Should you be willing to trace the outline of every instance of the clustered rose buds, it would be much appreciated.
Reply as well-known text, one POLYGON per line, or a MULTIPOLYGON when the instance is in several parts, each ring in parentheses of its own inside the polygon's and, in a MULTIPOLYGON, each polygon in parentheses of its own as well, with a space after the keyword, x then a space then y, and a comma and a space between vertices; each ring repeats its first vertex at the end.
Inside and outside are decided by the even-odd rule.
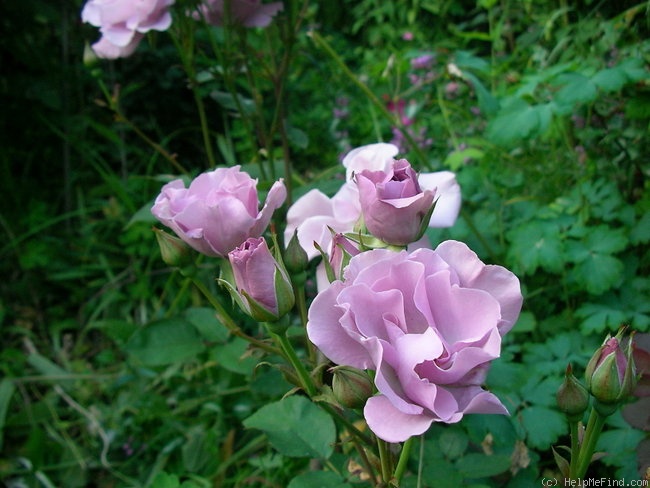
MULTIPOLYGON (((274 211, 282 205, 287 193, 281 180, 273 184, 261 210, 255 181, 237 166, 201 174, 187 186, 179 179, 164 185, 151 211, 193 249, 209 256, 227 258, 220 280, 243 311, 260 322, 268 322, 270 332, 289 323, 281 320, 294 306, 294 287, 303 282, 309 260, 321 254, 324 260, 318 271, 320 291, 308 309, 307 336, 336 367, 332 368, 334 396, 343 406, 362 408, 368 426, 380 439, 398 443, 426 431, 433 422, 457 423, 467 413, 508 413, 497 397, 482 387, 491 361, 500 356, 502 336, 513 327, 523 303, 518 279, 503 267, 486 265, 463 242, 445 241, 433 251, 422 236, 427 226, 452 226, 460 208, 460 190, 452 172, 417 174, 405 159, 394 159, 398 148, 389 144, 376 144, 354 149, 343 160, 347 179, 332 199, 313 189, 289 208, 285 240, 287 247, 282 257, 276 241, 272 251, 262 236, 274 211), (326 269, 329 279, 320 279, 326 269)), ((186 250, 176 238, 162 240, 169 263, 185 262, 186 250)))

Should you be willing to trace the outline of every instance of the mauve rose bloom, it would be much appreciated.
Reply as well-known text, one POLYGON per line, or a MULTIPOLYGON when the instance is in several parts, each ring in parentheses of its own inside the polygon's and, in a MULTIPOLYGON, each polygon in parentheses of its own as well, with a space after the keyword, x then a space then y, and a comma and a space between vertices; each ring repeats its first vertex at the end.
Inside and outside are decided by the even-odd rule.
POLYGON ((263 207, 260 211, 257 190, 257 182, 237 166, 226 168, 219 168, 211 172, 204 173, 195 178, 187 189, 181 179, 168 183, 163 187, 152 208, 152 213, 160 222, 169 227, 182 239, 199 252, 207 255, 224 257, 249 237, 259 237, 267 227, 274 211, 282 205, 286 197, 286 190, 282 180, 275 182, 269 191, 263 207))
POLYGON ((520 312, 522 299, 519 282, 515 275, 501 266, 485 265, 464 243, 446 240, 435 249, 419 249, 411 253, 381 249, 364 252, 352 258, 345 272, 343 281, 335 281, 315 298, 309 310, 307 330, 309 338, 333 363, 374 371, 378 394, 366 401, 364 415, 370 429, 386 442, 400 442, 425 432, 433 422, 455 423, 468 413, 508 414, 496 396, 482 388, 490 362, 500 355, 502 336, 512 328, 520 312))
POLYGON ((129 56, 133 53, 146 32, 153 30, 164 31, 170 27, 172 20, 169 8, 175 0, 89 0, 84 6, 81 15, 83 21, 100 28, 102 36, 99 41, 92 46, 97 56, 110 59, 129 56))
MULTIPOLYGON (((336 232, 343 233, 352 232, 361 214, 361 207, 357 185, 352 179, 353 175, 365 170, 378 171, 389 171, 399 150, 394 144, 378 143, 353 149, 343 159, 342 163, 346 169, 346 181, 338 192, 331 198, 316 189, 310 191, 298 199, 289 209, 287 215, 287 226, 285 232, 285 242, 288 242, 296 229, 300 244, 307 253, 310 260, 321 254, 314 245, 314 241, 325 251, 329 250, 332 236, 328 226, 336 232)), ((461 191, 453 172, 447 171, 429 173, 419 173, 418 182, 423 190, 435 190, 436 206, 429 222, 429 227, 449 227, 454 224, 459 213, 461 202, 461 191)))
MULTIPOLYGON (((271 23, 272 19, 277 13, 283 9, 283 2, 274 2, 266 4, 262 4, 259 0, 231 0, 230 7, 233 21, 241 24, 246 27, 266 27, 271 23)), ((225 4, 224 0, 204 0, 202 4, 198 7, 201 14, 209 24, 220 26, 224 24, 225 16, 225 4)))
POLYGON ((422 235, 432 208, 435 192, 430 190, 421 190, 417 175, 410 165, 407 160, 401 159, 393 163, 392 167, 387 171, 375 171, 365 170, 355 176, 365 225, 371 234, 389 244, 404 246, 419 239, 422 235))
POLYGON ((237 290, 241 297, 245 312, 257 320, 266 321, 274 321, 287 313, 293 306, 294 300, 291 282, 286 272, 271 254, 264 238, 250 238, 227 255, 231 264, 237 290))

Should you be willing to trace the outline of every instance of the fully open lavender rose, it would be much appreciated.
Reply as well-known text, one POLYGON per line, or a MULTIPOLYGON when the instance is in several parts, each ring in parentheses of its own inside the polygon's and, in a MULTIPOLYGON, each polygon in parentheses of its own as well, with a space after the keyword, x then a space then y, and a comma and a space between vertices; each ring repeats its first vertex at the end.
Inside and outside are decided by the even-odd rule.
POLYGON ((388 442, 400 442, 426 431, 433 422, 455 423, 468 413, 487 413, 508 414, 499 399, 482 387, 490 362, 499 356, 502 337, 516 322, 522 303, 519 280, 504 267, 485 265, 463 242, 445 241, 436 250, 419 249, 411 253, 375 250, 362 253, 352 258, 342 281, 335 281, 315 298, 309 310, 308 334, 311 341, 334 363, 376 371, 375 382, 379 394, 370 398, 365 405, 364 414, 369 427, 380 438, 388 442))
POLYGON ((169 8, 175 0, 89 0, 84 6, 81 16, 83 21, 100 28, 102 36, 98 42, 91 47, 99 57, 111 59, 128 56, 133 53, 146 32, 153 30, 164 31, 170 27, 172 20, 169 8))
POLYGON ((187 189, 181 179, 174 180, 163 187, 152 208, 152 212, 160 222, 171 228, 178 236, 196 250, 206 255, 223 257, 250 237, 259 237, 267 227, 274 211, 281 206, 286 197, 286 190, 282 181, 275 182, 269 191, 263 207, 260 211, 256 182, 238 166, 227 168, 221 168, 198 175, 187 189))

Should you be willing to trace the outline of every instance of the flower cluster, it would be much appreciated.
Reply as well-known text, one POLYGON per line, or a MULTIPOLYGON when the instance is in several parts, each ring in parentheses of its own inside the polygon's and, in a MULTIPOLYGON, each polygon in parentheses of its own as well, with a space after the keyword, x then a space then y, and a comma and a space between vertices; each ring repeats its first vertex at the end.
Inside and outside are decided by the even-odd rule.
MULTIPOLYGON (((170 9, 176 0, 88 0, 83 9, 81 15, 83 21, 100 28, 101 38, 91 46, 96 55, 102 58, 112 59, 131 56, 146 33, 152 30, 165 31, 172 25, 172 18, 170 9)), ((239 23, 246 27, 267 27, 272 19, 283 7, 281 1, 263 5, 259 0, 230 0, 230 12, 225 12, 224 0, 204 0, 193 15, 196 20, 204 19, 208 24, 220 26, 224 24, 225 19, 230 18, 232 23, 239 23)))
POLYGON ((392 144, 378 143, 353 149, 341 161, 346 169, 346 181, 331 199, 317 189, 311 190, 295 202, 288 211, 285 236, 287 240, 297 231, 298 239, 310 258, 318 257, 320 249, 329 250, 333 231, 340 233, 350 233, 360 229, 363 221, 373 235, 380 238, 388 236, 387 243, 401 245, 417 241, 421 235, 421 225, 433 227, 448 227, 454 224, 460 210, 461 196, 460 188, 453 172, 445 171, 416 175, 405 160, 396 161, 394 157, 398 154, 398 148, 392 144), (427 215, 432 206, 432 213, 427 215))
MULTIPOLYGON (((338 397, 357 406, 365 404, 363 411, 369 427, 377 436, 389 442, 399 442, 424 432, 434 422, 457 422, 467 413, 508 413, 499 400, 482 387, 490 362, 499 356, 502 337, 515 323, 523 301, 517 277, 503 267, 486 265, 463 243, 447 240, 432 251, 426 242, 417 242, 415 252, 405 249, 422 238, 427 226, 452 226, 460 208, 460 190, 452 172, 417 174, 406 159, 395 159, 398 149, 391 144, 373 144, 352 150, 343 160, 347 179, 332 199, 315 189, 298 200, 288 211, 286 242, 290 242, 294 233, 308 260, 329 249, 329 256, 324 265, 329 269, 329 280, 321 282, 320 291, 308 310, 307 334, 312 343, 338 367, 334 389, 338 397), (369 385, 349 396, 349 385, 369 385), (374 387, 370 378, 363 370, 374 370, 374 387)), ((280 180, 272 186, 260 211, 255 180, 235 166, 201 174, 186 188, 181 179, 165 184, 152 209, 154 215, 194 249, 209 256, 228 257, 230 279, 221 279, 243 311, 260 322, 276 322, 295 306, 291 280, 276 245, 274 257, 262 236, 273 213, 285 201, 286 191, 280 180)))

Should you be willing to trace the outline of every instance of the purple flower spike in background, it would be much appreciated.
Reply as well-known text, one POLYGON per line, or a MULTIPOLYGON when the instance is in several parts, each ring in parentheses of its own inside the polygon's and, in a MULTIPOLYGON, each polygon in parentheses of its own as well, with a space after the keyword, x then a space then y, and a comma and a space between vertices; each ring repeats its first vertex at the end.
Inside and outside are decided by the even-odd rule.
POLYGON ((253 179, 238 166, 227 168, 220 168, 200 175, 186 188, 182 180, 174 180, 163 187, 152 208, 152 212, 159 221, 173 230, 179 237, 196 250, 206 255, 223 257, 250 237, 259 237, 267 227, 274 211, 282 205, 286 197, 286 190, 282 180, 275 182, 269 191, 263 207, 260 211, 256 185, 257 181, 253 179))
MULTIPOLYGON (((233 21, 241 24, 245 27, 267 27, 271 22, 273 17, 284 8, 282 2, 274 2, 266 4, 262 4, 260 0, 231 0, 230 7, 233 21)), ((224 0, 204 0, 203 4, 199 6, 199 10, 209 24, 220 26, 224 24, 226 14, 224 10, 225 6, 224 0)))
POLYGON ((518 317, 523 301, 518 278, 504 267, 485 265, 465 244, 455 241, 445 241, 436 250, 420 249, 411 253, 404 251, 397 253, 383 249, 364 252, 352 258, 342 281, 335 281, 316 297, 309 310, 308 337, 333 363, 375 371, 375 385, 379 393, 368 400, 363 410, 369 429, 386 442, 400 442, 425 432, 433 422, 455 423, 468 413, 508 414, 496 396, 482 388, 490 362, 500 356, 502 336, 511 329, 518 317))
POLYGON ((145 33, 151 30, 164 31, 170 27, 172 19, 169 9, 175 0, 89 0, 84 6, 81 16, 83 21, 100 28, 102 36, 99 41, 91 46, 98 57, 112 59, 129 56, 134 52, 145 33))

